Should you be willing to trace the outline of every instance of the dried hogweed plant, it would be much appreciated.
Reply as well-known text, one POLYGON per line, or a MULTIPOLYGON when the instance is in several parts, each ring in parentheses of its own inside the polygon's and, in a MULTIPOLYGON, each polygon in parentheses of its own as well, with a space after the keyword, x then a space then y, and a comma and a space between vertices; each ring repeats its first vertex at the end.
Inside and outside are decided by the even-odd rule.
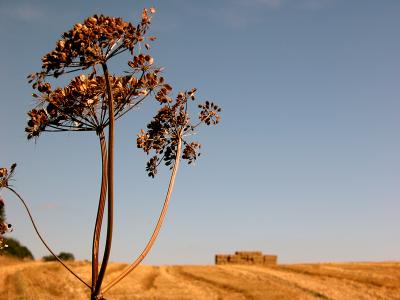
POLYGON ((187 160, 189 164, 198 158, 201 145, 197 142, 192 142, 188 139, 201 124, 214 125, 220 121, 220 109, 216 104, 207 102, 198 105, 200 111, 196 122, 191 119, 189 113, 189 103, 195 101, 196 89, 180 92, 173 98, 172 88, 164 79, 161 68, 156 65, 152 56, 148 54, 150 48, 149 44, 155 37, 145 37, 156 9, 143 9, 140 22, 136 26, 119 18, 97 15, 85 19, 83 23, 75 24, 72 29, 64 33, 56 45, 55 49, 43 57, 41 71, 27 76, 35 91, 32 95, 37 100, 37 104, 28 114, 29 120, 25 129, 28 139, 36 139, 44 132, 77 131, 94 131, 99 139, 102 167, 100 192, 92 244, 92 276, 90 284, 86 282, 59 259, 42 238, 24 201, 12 188, 5 184, 22 201, 41 240, 49 251, 76 277, 90 289, 91 299, 103 299, 104 294, 137 267, 149 252, 156 239, 166 214, 174 185, 179 164, 181 159, 187 160), (145 168, 149 176, 154 177, 160 164, 163 163, 171 168, 169 185, 158 221, 152 235, 140 255, 119 275, 103 287, 103 281, 108 264, 112 244, 114 195, 114 122, 142 103, 152 96, 162 106, 147 126, 147 130, 141 130, 137 137, 137 146, 148 154, 153 153, 145 168), (108 60, 125 52, 130 58, 123 76, 111 74, 108 68, 108 60), (99 243, 106 204, 107 206, 106 239, 101 264, 99 260, 99 243), (62 75, 79 72, 78 76, 72 77, 69 83, 63 87, 53 88, 51 83, 62 75))

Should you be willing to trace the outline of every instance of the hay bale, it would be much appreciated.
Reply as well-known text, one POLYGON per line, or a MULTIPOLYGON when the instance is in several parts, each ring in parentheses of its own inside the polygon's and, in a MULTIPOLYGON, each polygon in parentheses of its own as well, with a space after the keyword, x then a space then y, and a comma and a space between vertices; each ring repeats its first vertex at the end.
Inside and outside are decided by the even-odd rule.
POLYGON ((215 263, 218 264, 226 264, 228 263, 228 259, 229 255, 216 255, 215 258, 215 263))
POLYGON ((276 265, 277 263, 277 256, 271 255, 264 255, 263 259, 264 261, 264 265, 276 265))
POLYGON ((255 265, 277 265, 277 256, 273 255, 264 255, 259 251, 236 251, 234 255, 220 254, 215 255, 215 264, 234 264, 255 265))

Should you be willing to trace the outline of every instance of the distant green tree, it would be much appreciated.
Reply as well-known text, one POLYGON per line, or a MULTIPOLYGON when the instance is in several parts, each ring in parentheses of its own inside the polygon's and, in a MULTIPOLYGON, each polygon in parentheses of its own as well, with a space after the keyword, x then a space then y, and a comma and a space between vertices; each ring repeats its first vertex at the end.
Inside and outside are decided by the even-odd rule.
POLYGON ((61 260, 70 261, 74 261, 75 259, 74 255, 72 253, 66 252, 60 252, 60 254, 58 255, 61 260))
POLYGON ((20 244, 21 243, 17 240, 12 238, 5 238, 5 243, 9 246, 2 251, 6 255, 11 256, 22 259, 34 259, 34 258, 30 250, 26 247, 20 244))
POLYGON ((45 255, 47 256, 43 256, 42 259, 42 260, 47 262, 50 261, 56 261, 56 259, 51 255, 45 255))
MULTIPOLYGON (((58 254, 58 258, 64 261, 74 261, 75 259, 74 255, 72 253, 66 252, 61 252, 58 254)), ((49 256, 44 256, 43 255, 42 260, 47 261, 56 261, 56 258, 52 255, 47 255, 49 256)))

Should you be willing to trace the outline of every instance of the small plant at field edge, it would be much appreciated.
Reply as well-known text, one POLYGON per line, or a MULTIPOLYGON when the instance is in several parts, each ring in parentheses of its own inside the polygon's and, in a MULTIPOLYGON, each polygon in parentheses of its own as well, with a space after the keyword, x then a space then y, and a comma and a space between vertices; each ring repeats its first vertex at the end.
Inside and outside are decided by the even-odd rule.
POLYGON ((172 97, 172 88, 162 75, 162 70, 149 53, 150 45, 156 38, 146 36, 155 8, 143 9, 139 23, 135 25, 120 18, 98 15, 94 15, 73 26, 71 30, 63 33, 54 50, 43 56, 41 70, 28 76, 29 81, 35 91, 32 95, 37 101, 36 106, 28 112, 28 122, 25 129, 28 139, 36 139, 45 132, 84 132, 93 131, 99 138, 101 165, 101 186, 92 243, 92 265, 91 282, 86 282, 60 259, 46 243, 40 234, 25 202, 19 194, 6 183, 1 186, 10 190, 22 201, 41 240, 54 257, 90 290, 92 299, 104 299, 103 294, 114 286, 140 264, 150 250, 158 234, 166 213, 172 192, 179 164, 181 159, 187 160, 189 164, 195 161, 199 155, 200 143, 188 139, 201 124, 214 125, 220 121, 220 109, 215 103, 207 101, 197 105, 199 112, 197 118, 190 118, 190 102, 195 101, 196 88, 179 92, 172 97), (103 287, 103 282, 111 251, 114 215, 114 122, 152 97, 159 103, 160 108, 148 125, 137 134, 137 147, 152 155, 145 168, 149 176, 154 177, 159 166, 163 163, 171 169, 170 181, 161 212, 154 231, 142 252, 122 273, 103 287), (112 58, 124 54, 128 56, 126 69, 118 75, 110 72, 108 63, 112 58), (99 261, 99 243, 106 205, 107 212, 105 245, 102 262, 99 261), (52 87, 59 76, 69 77, 69 83, 62 87, 52 87))
MULTIPOLYGON (((4 233, 5 234, 12 231, 12 225, 6 222, 5 208, 5 204, 4 200, 0 197, 0 254, 2 254, 2 250, 3 250, 8 247, 8 243, 4 237, 4 233)), ((9 181, 12 177, 16 164, 14 164, 10 167, 10 171, 6 168, 2 167, 0 169, 0 189, 9 185, 9 181)))

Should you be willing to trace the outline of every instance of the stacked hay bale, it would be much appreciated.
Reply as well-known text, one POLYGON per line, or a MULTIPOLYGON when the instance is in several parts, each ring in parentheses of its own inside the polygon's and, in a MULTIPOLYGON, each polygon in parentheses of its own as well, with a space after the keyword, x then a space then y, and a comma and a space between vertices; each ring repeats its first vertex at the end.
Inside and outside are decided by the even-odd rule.
POLYGON ((277 265, 277 256, 273 255, 263 255, 263 253, 259 251, 238 251, 231 255, 221 254, 215 256, 215 264, 219 265, 228 264, 256 265, 277 265))
POLYGON ((277 263, 277 256, 275 255, 263 255, 263 264, 266 265, 276 265, 277 263))
POLYGON ((229 263, 229 259, 231 255, 216 255, 215 258, 215 264, 220 265, 224 264, 228 264, 229 263))
POLYGON ((258 265, 263 264, 263 257, 262 252, 256 251, 238 251, 234 253, 237 258, 237 263, 242 264, 254 264, 258 265))

